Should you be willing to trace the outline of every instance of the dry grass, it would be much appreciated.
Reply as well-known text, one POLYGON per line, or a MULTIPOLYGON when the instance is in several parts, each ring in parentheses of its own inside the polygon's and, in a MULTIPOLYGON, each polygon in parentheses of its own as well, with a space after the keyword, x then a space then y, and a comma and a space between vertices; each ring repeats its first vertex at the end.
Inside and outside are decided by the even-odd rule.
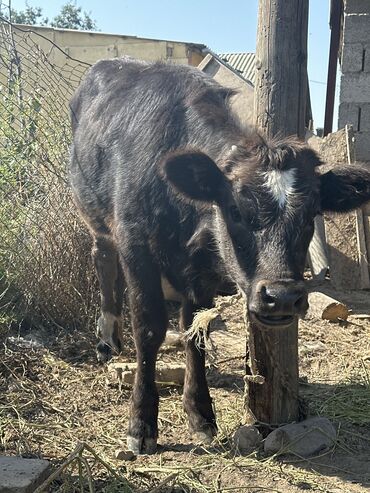
MULTIPOLYGON (((331 407, 322 408, 322 412, 333 417, 340 425, 336 449, 309 461, 296 457, 283 460, 264 456, 261 449, 248 456, 237 456, 232 446, 231 436, 240 423, 243 412, 243 391, 239 382, 243 373, 242 346, 234 349, 234 358, 220 358, 213 362, 209 374, 220 429, 218 437, 212 446, 205 448, 192 445, 181 403, 181 390, 169 387, 161 388, 161 401, 159 418, 161 453, 150 457, 139 457, 130 463, 114 459, 114 451, 125 437, 130 389, 109 381, 106 368, 97 366, 95 362, 93 334, 85 331, 71 332, 54 330, 48 334, 31 332, 21 333, 21 338, 3 338, 3 349, 0 356, 0 445, 1 453, 50 458, 57 469, 74 451, 73 460, 63 468, 53 482, 51 491, 67 493, 82 491, 102 493, 125 492, 155 492, 159 493, 182 492, 217 493, 229 491, 295 493, 305 489, 327 492, 334 488, 344 492, 366 491, 359 485, 349 485, 347 478, 364 481, 359 471, 348 471, 347 459, 355 454, 357 458, 370 452, 369 402, 361 386, 328 385, 310 378, 303 388, 310 409, 318 411, 327 403, 332 402, 331 407), (348 395, 360 397, 361 406, 348 406, 348 395), (331 414, 330 409, 349 409, 351 413, 331 414), (89 445, 82 451, 75 447, 81 442, 89 445), (43 337, 44 347, 31 343, 43 337), (228 384, 224 379, 232 373, 228 384), (346 393, 338 392, 338 388, 346 389, 346 393)), ((161 360, 168 361, 183 359, 182 351, 162 353, 161 360)), ((131 337, 126 333, 126 359, 134 359, 131 337)), ((310 333, 302 341, 302 345, 317 335, 317 326, 313 326, 310 333)), ((305 367, 315 355, 306 356, 305 367)), ((222 317, 227 321, 227 308, 222 317)), ((365 470, 362 475, 370 480, 365 470)), ((230 309, 235 314, 234 304, 230 309)))
POLYGON ((9 253, 7 272, 7 281, 12 287, 12 291, 17 297, 14 307, 20 318, 28 320, 30 324, 51 324, 67 327, 75 327, 89 321, 94 315, 98 300, 96 279, 93 271, 90 253, 91 247, 90 237, 78 218, 70 197, 70 192, 59 183, 45 198, 43 206, 28 212, 32 217, 32 223, 26 219, 21 229, 28 247, 21 241, 15 242, 9 253), (34 223, 39 225, 36 235, 34 223), (54 207, 58 203, 58 210, 54 207))

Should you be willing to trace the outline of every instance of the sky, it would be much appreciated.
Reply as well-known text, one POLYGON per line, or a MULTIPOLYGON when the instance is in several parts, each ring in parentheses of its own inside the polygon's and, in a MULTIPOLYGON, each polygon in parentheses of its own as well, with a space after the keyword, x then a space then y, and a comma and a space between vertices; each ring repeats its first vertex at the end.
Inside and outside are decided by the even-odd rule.
MULTIPOLYGON (((206 44, 215 53, 230 52, 255 52, 256 40, 257 16, 258 0, 231 0, 227 2, 222 0, 77 0, 77 5, 89 13, 96 22, 99 29, 104 32, 206 44)), ((310 0, 308 47, 308 68, 311 97, 315 128, 323 126, 325 105, 327 70, 330 38, 329 21, 329 0, 310 0)), ((66 0, 27 0, 28 5, 42 8, 44 16, 51 18, 58 14, 62 5, 66 3, 66 0)), ((12 0, 12 7, 18 10, 25 9, 25 0, 12 0)), ((335 131, 337 127, 335 114, 333 127, 335 131)))

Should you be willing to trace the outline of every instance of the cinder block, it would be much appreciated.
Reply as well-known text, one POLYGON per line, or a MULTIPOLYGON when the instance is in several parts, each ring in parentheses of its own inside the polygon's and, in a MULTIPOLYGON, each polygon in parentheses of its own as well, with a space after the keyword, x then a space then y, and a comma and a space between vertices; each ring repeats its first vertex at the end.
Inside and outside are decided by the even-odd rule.
POLYGON ((339 107, 338 116, 338 128, 344 128, 346 124, 352 125, 357 130, 358 118, 358 111, 359 105, 355 103, 340 103, 339 107))
POLYGON ((370 103, 358 102, 360 103, 341 103, 339 106, 339 115, 338 124, 339 128, 343 127, 347 124, 353 125, 355 131, 363 131, 365 132, 370 131, 370 103), (359 113, 359 109, 361 110, 359 113))
POLYGON ((361 103, 360 105, 361 109, 360 122, 360 131, 363 132, 370 132, 370 102, 368 103, 361 103))
POLYGON ((364 72, 369 73, 370 73, 370 43, 366 43, 363 48, 365 49, 364 66, 364 72))
POLYGON ((346 14, 344 22, 344 36, 343 43, 366 43, 370 42, 370 14, 346 14))
POLYGON ((46 460, 34 459, 26 459, 19 457, 0 457, 0 493, 32 493, 48 476, 50 467, 50 463, 46 460))
POLYGON ((370 13, 370 4, 369 0, 346 0, 345 3, 345 13, 370 13))
POLYGON ((363 62, 363 52, 364 48, 362 43, 345 43, 343 46, 342 56, 342 60, 341 69, 343 74, 350 72, 361 72, 363 67, 362 68, 363 62))
POLYGON ((370 131, 368 132, 356 132, 355 135, 356 142, 355 145, 356 159, 359 161, 370 161, 370 131))
POLYGON ((340 101, 341 103, 366 102, 370 102, 370 73, 357 72, 355 73, 351 73, 343 74, 341 80, 340 101))

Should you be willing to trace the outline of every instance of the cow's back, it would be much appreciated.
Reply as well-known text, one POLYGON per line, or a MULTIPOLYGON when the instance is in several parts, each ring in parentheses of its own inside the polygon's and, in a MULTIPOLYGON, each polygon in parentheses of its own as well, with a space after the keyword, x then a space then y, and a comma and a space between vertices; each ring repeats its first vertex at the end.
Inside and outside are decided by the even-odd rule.
POLYGON ((218 133, 223 137, 225 133, 225 123, 231 121, 226 92, 218 83, 195 68, 164 63, 147 63, 127 58, 99 61, 90 70, 70 103, 73 131, 72 158, 70 168, 71 184, 78 202, 91 210, 102 210, 105 216, 112 216, 116 208, 141 207, 136 213, 138 217, 149 217, 154 209, 166 208, 168 201, 173 202, 171 193, 159 177, 157 164, 167 152, 174 149, 191 147, 204 150, 213 157, 217 157, 224 144, 218 133))

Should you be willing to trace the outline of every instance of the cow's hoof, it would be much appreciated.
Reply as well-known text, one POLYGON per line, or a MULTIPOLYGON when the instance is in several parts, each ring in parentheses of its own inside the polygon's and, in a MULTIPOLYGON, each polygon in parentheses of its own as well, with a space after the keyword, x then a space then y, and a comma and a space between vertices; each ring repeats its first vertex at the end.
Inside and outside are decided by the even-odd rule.
POLYGON ((192 434, 192 438, 194 442, 198 444, 209 445, 213 442, 213 440, 217 433, 214 427, 212 425, 211 427, 204 429, 200 431, 193 431, 192 434))
POLYGON ((153 438, 146 437, 138 438, 127 435, 127 446, 128 450, 132 451, 136 455, 149 455, 154 454, 157 450, 157 439, 153 438))
POLYGON ((97 344, 96 348, 96 352, 98 361, 103 364, 108 362, 112 357, 112 350, 110 346, 102 341, 101 341, 97 344))

